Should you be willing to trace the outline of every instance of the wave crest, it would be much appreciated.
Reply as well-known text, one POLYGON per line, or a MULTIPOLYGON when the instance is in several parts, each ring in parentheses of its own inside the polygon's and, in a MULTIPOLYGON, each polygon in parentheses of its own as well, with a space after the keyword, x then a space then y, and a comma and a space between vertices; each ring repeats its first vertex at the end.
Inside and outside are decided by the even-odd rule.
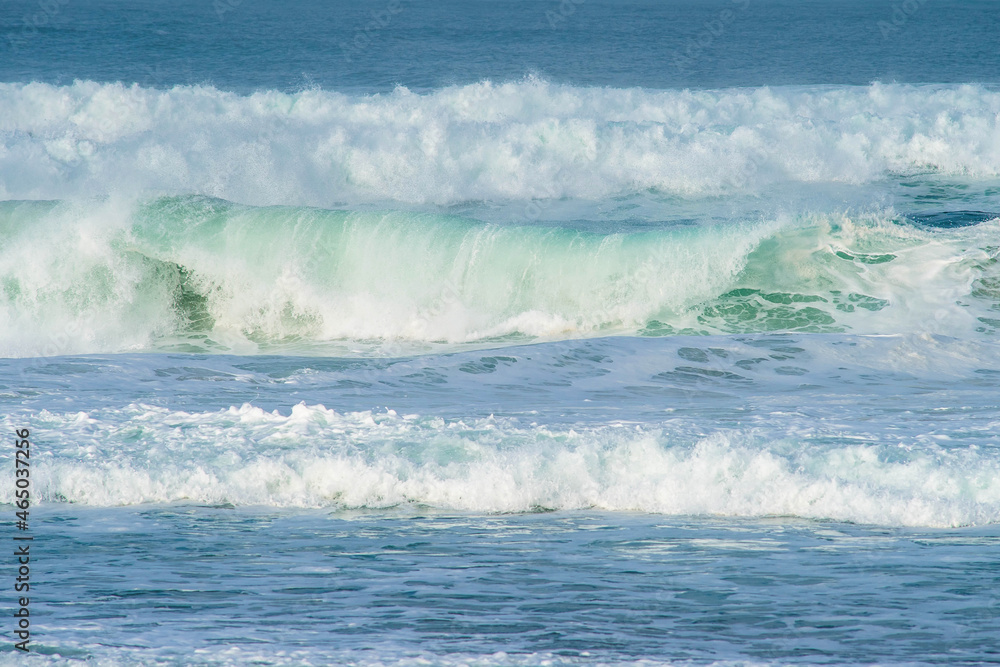
POLYGON ((109 194, 200 194, 253 204, 328 206, 377 201, 447 204, 468 201, 574 197, 599 198, 651 190, 689 197, 757 190, 783 182, 869 182, 893 173, 927 172, 978 177, 1000 176, 1000 93, 974 85, 949 86, 873 85, 866 87, 777 88, 682 91, 572 87, 533 79, 515 83, 480 83, 415 94, 403 88, 386 95, 353 96, 316 89, 290 94, 266 90, 245 97, 201 85, 163 90, 86 82, 60 87, 37 83, 0 85, 0 199, 58 199, 109 194))
POLYGON ((29 356, 150 349, 216 352, 299 351, 312 354, 349 354, 389 344, 383 353, 406 353, 398 344, 447 345, 620 334, 648 336, 783 331, 805 332, 994 334, 999 330, 1000 266, 993 243, 1000 219, 950 230, 925 229, 890 215, 832 215, 606 234, 557 228, 497 226, 455 217, 425 214, 332 211, 297 208, 255 208, 199 198, 163 198, 138 206, 25 203, 0 205, 0 240, 6 248, 0 266, 0 356, 29 356), (32 271, 24 271, 23 258, 31 258, 32 271))

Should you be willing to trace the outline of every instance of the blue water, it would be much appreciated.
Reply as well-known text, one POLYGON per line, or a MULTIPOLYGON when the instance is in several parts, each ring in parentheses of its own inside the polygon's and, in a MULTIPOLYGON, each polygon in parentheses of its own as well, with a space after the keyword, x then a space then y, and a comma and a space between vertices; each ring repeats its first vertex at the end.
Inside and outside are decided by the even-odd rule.
MULTIPOLYGON (((0 417, 5 431, 32 430, 32 662, 50 664, 547 665, 1000 663, 1000 49, 993 47, 1000 17, 988 0, 881 2, 841 0, 342 2, 11 0, 0 7, 0 417)), ((0 499, 14 523, 13 448, 9 449, 0 499)), ((26 659, 6 643, 0 663, 26 659)))

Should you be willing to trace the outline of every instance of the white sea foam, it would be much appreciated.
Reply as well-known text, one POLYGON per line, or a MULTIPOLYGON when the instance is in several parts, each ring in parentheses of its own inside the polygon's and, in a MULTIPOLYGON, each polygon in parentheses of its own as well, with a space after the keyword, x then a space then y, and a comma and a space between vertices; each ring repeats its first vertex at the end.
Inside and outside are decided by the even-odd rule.
POLYGON ((388 95, 353 96, 316 89, 290 94, 268 91, 242 96, 203 86, 159 90, 83 81, 60 87, 37 83, 0 83, 0 199, 62 199, 109 194, 198 193, 253 204, 319 205, 380 201, 448 204, 460 201, 573 197, 596 198, 647 190, 691 196, 757 190, 781 182, 867 183, 893 173, 934 172, 975 178, 1000 176, 1000 92, 973 85, 926 86, 874 84, 866 87, 777 88, 682 91, 572 87, 533 79, 515 83, 479 83, 416 94, 401 88, 388 95))
POLYGON ((480 512, 523 512, 541 508, 655 512, 673 515, 786 515, 888 525, 951 526, 1000 522, 1000 468, 993 452, 970 446, 943 448, 930 439, 884 438, 836 434, 804 422, 789 422, 781 431, 753 429, 706 431, 678 420, 656 425, 615 424, 558 429, 491 418, 464 422, 386 412, 339 413, 324 407, 299 404, 287 416, 248 405, 220 412, 190 413, 139 405, 91 414, 39 413, 34 428, 60 434, 60 443, 33 459, 34 489, 40 500, 102 506, 179 502, 294 507, 386 508, 411 502, 443 509, 480 512))
MULTIPOLYGON (((144 647, 139 650, 133 646, 117 647, 65 641, 60 645, 88 655, 88 663, 100 667, 117 667, 121 665, 159 665, 196 664, 208 667, 237 667, 248 664, 265 664, 279 667, 324 664, 335 664, 350 667, 569 667, 577 666, 606 667, 694 667, 694 662, 644 658, 627 659, 594 655, 586 650, 580 656, 549 653, 496 652, 484 654, 456 653, 439 654, 385 648, 356 650, 291 649, 236 646, 197 646, 178 659, 179 647, 156 650, 144 647)), ((704 664, 708 667, 764 667, 770 663, 741 660, 719 660, 704 664)), ((67 659, 58 653, 54 656, 36 654, 34 664, 64 665, 67 659)), ((17 656, 0 657, 0 667, 22 665, 17 656)))

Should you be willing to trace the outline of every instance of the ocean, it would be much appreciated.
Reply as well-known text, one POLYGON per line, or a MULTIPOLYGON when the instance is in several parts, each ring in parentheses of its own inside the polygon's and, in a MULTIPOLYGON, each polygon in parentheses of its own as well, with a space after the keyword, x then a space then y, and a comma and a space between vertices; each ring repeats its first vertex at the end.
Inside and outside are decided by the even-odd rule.
POLYGON ((2 664, 171 665, 919 665, 1000 663, 1000 29, 993 0, 288 0, 6 0, 0 8, 0 407, 6 552, 2 664))

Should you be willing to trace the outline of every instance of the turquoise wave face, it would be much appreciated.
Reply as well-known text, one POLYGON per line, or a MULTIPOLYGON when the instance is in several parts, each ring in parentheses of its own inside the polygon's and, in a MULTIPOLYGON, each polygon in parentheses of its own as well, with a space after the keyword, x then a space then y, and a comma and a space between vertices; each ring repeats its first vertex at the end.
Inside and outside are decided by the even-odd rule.
POLYGON ((1000 220, 960 212, 955 225, 934 217, 909 220, 893 213, 801 215, 710 224, 666 225, 656 230, 603 233, 553 226, 499 226, 456 216, 415 212, 337 211, 290 207, 250 207, 202 197, 166 197, 139 204, 97 203, 9 202, 0 207, 0 310, 0 353, 6 356, 158 349, 216 352, 296 351, 311 354, 402 353, 459 346, 621 334, 649 336, 784 331, 877 334, 928 332, 962 336, 994 335, 1000 327, 1000 271, 996 241, 1000 220), (23 258, 31 258, 32 271, 24 271, 23 258))

